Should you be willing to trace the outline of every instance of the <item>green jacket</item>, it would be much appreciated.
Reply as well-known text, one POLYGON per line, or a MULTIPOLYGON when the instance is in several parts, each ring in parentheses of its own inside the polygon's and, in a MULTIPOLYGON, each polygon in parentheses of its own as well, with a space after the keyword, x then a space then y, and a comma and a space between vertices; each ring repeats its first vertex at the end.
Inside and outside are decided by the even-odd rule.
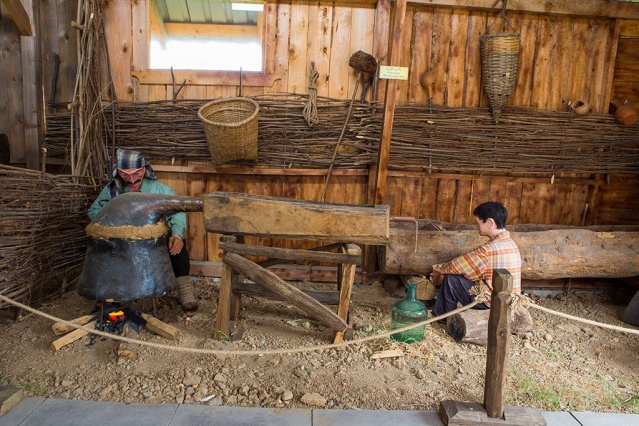
MULTIPOLYGON (((184 241, 184 236, 186 232, 186 215, 183 211, 172 215, 166 216, 166 220, 168 225, 171 230, 171 235, 179 235, 184 241)), ((168 186, 156 180, 148 179, 144 178, 139 192, 145 193, 160 194, 174 195, 174 191, 168 186)), ((96 215, 111 199, 110 189, 108 185, 106 185, 88 210, 88 216, 91 221, 96 215)), ((124 192, 130 192, 128 186, 124 186, 124 192)))

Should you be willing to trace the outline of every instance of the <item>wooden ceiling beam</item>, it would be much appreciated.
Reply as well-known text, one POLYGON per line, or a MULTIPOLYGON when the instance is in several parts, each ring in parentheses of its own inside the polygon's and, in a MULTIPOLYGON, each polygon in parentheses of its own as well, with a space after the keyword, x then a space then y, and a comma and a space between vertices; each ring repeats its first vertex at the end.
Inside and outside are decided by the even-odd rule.
POLYGON ((257 25, 214 24, 198 23, 173 23, 165 22, 166 31, 168 36, 185 36, 208 37, 229 37, 256 38, 260 37, 257 25))
MULTIPOLYGON (((639 20, 639 3, 635 3, 623 1, 597 0, 509 0, 507 6, 507 12, 525 12, 549 15, 561 15, 618 19, 639 20)), ((417 4, 438 7, 445 7, 469 9, 481 9, 498 11, 501 3, 493 8, 494 0, 410 0, 408 4, 417 4)))
POLYGON ((33 36, 34 34, 32 22, 29 14, 24 7, 20 0, 3 0, 4 5, 8 10, 9 14, 12 18, 16 24, 22 36, 33 36))

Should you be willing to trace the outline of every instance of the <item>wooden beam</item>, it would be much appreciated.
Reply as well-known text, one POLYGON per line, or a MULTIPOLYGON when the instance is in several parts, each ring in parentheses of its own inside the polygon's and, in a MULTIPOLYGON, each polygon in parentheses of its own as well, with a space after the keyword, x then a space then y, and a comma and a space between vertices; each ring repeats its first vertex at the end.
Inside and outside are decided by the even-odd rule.
POLYGON ((232 253, 226 253, 224 257, 224 263, 229 265, 235 270, 274 293, 283 298, 309 315, 336 331, 344 331, 348 328, 346 322, 329 309, 310 296, 282 280, 273 273, 246 259, 239 255, 232 253))
POLYGON ((32 21, 29 14, 25 8, 20 0, 3 0, 4 4, 19 30, 22 36, 33 36, 35 33, 33 27, 32 21))
MULTIPOLYGON (((538 0, 509 0, 507 12, 519 12, 536 13, 548 15, 562 15, 586 17, 615 18, 633 20, 639 20, 639 3, 634 3, 622 1, 598 0, 562 0, 558 1, 538 0)), ((427 5, 433 7, 444 7, 470 9, 500 11, 499 7, 493 7, 494 0, 409 0, 411 4, 427 5)))
POLYGON ((261 38, 258 32, 260 28, 256 25, 213 24, 201 23, 178 23, 166 22, 164 24, 167 36, 192 37, 222 37, 245 38, 261 38))
POLYGON ((157 1, 151 0, 153 10, 150 15, 151 27, 151 33, 157 36, 159 43, 164 47, 166 42, 167 32, 163 18, 158 6, 157 1))
MULTIPOLYGON (((382 123, 382 130, 377 165, 377 170, 375 188, 375 204, 379 205, 384 203, 391 136, 394 117, 396 96, 397 80, 390 80, 387 82, 384 103, 384 111, 382 123)), ((406 0, 396 0, 394 10, 394 17, 391 44, 390 66, 401 66, 400 62, 402 49, 402 29, 404 24, 406 9, 406 0)))
MULTIPOLYGON (((186 81, 186 85, 227 86, 239 85, 239 72, 233 71, 216 71, 194 70, 174 70, 175 81, 186 81)), ((139 80, 139 84, 148 85, 169 85, 173 82, 170 70, 151 70, 147 71, 135 70, 131 72, 132 76, 139 80)), ((242 77, 242 86, 271 87, 275 81, 282 79, 281 75, 272 75, 254 72, 243 72, 242 77)))
POLYGON ((207 231, 225 234, 246 235, 269 238, 306 239, 311 240, 362 244, 383 245, 388 241, 389 206, 367 206, 323 203, 278 197, 261 196, 238 193, 216 192, 204 196, 204 223, 207 231))
POLYGON ((258 246, 235 243, 227 243, 220 241, 219 248, 227 252, 239 254, 246 256, 263 256, 276 259, 299 260, 333 263, 349 263, 355 265, 361 265, 361 254, 353 255, 349 253, 335 253, 297 249, 258 246))

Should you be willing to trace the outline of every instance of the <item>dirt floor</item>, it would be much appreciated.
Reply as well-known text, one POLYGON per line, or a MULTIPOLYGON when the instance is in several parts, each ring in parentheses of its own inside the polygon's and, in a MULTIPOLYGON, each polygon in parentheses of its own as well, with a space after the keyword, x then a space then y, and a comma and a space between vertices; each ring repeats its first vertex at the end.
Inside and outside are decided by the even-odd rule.
MULTIPOLYGON (((487 350, 477 345, 455 343, 438 324, 427 328, 423 342, 407 345, 383 339, 336 349, 294 354, 235 356, 205 355, 141 346, 135 359, 118 364, 115 352, 120 343, 110 339, 85 337, 55 352, 48 347, 56 338, 51 329, 52 321, 30 313, 15 323, 4 311, 0 344, 0 385, 22 386, 30 396, 50 396, 59 398, 149 403, 174 403, 276 407, 307 407, 377 409, 436 409, 442 399, 482 402, 487 350), (393 348, 401 349, 404 357, 372 359, 373 354, 393 348)), ((534 407, 548 411, 577 410, 639 413, 639 336, 586 325, 531 309, 536 328, 535 332, 511 338, 507 386, 507 404, 534 407)), ((174 296, 166 296, 156 305, 158 318, 182 331, 178 342, 172 341, 142 330, 140 339, 177 348, 199 348, 255 351, 327 344, 333 339, 331 331, 285 303, 244 297, 240 319, 230 342, 215 341, 212 334, 219 280, 203 277, 194 283, 201 308, 192 318, 184 315, 174 296)), ((624 308, 611 295, 591 292, 573 292, 549 297, 532 296, 542 306, 593 320, 629 327, 618 319, 624 308)), ((389 330, 391 304, 398 299, 390 296, 381 283, 355 286, 353 298, 354 338, 389 330)), ((89 314, 96 305, 72 292, 42 307, 43 312, 68 320, 89 314)), ((133 306, 147 313, 154 313, 150 301, 144 301, 133 306)), ((328 284, 296 283, 316 289, 332 289, 328 284)))

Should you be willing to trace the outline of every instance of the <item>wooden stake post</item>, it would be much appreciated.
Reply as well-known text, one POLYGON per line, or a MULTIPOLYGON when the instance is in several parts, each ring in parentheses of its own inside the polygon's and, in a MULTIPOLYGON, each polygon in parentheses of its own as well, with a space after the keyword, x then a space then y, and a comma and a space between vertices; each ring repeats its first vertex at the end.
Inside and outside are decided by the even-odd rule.
POLYGON ((536 408, 504 406, 504 388, 506 381, 508 341, 510 334, 510 304, 513 281, 512 275, 506 269, 495 269, 493 273, 493 288, 491 302, 491 308, 488 326, 487 355, 484 397, 484 405, 459 401, 445 400, 440 403, 439 413, 445 425, 524 425, 545 426, 546 422, 536 408))

